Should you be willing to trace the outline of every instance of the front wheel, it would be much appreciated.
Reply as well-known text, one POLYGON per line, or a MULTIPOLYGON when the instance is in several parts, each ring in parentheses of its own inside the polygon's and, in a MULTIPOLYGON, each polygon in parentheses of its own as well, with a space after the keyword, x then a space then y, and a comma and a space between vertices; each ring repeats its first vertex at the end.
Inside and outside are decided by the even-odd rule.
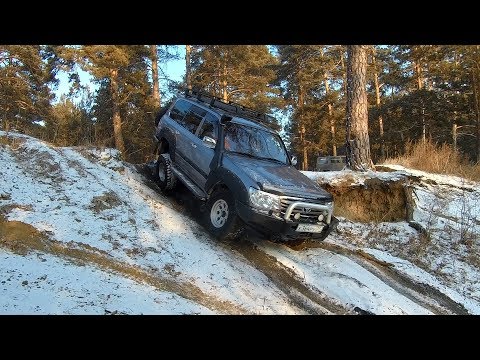
POLYGON ((228 190, 219 190, 212 195, 207 202, 205 214, 207 227, 210 233, 219 239, 233 239, 238 235, 241 229, 241 221, 237 214, 234 200, 231 194, 228 190))
POLYGON ((174 174, 173 174, 171 162, 169 154, 164 153, 159 155, 157 162, 156 171, 156 179, 158 184, 162 191, 167 191, 173 189, 176 185, 176 178, 174 174))

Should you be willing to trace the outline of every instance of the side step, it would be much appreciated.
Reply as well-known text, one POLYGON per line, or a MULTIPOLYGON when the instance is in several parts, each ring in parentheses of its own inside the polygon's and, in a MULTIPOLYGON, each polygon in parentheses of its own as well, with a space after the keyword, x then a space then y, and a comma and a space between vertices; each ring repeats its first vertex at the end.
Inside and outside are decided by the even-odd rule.
POLYGON ((173 166, 171 166, 172 170, 174 174, 194 195, 194 196, 203 201, 207 200, 207 195, 201 188, 196 185, 185 175, 179 170, 173 166))

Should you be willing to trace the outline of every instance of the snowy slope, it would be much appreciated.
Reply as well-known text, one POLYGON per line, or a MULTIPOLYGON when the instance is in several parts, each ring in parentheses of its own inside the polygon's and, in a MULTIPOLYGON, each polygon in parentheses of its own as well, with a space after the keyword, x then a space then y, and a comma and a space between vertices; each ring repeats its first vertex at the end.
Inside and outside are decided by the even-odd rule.
MULTIPOLYGON (((430 314, 432 309, 400 292, 384 279, 345 255, 319 248, 296 251, 286 246, 255 238, 246 245, 233 246, 213 240, 195 220, 182 213, 183 209, 171 199, 145 185, 145 178, 131 165, 120 161, 117 151, 110 149, 58 148, 22 134, 0 132, 0 205, 0 222, 2 214, 9 223, 29 224, 39 231, 43 239, 27 253, 20 253, 5 242, 12 234, 0 234, 0 313, 104 314, 114 313, 137 314, 272 314, 353 313, 356 307, 378 314, 430 314), (298 287, 298 293, 290 289, 294 285, 298 287)), ((389 256, 406 257, 398 249, 418 234, 406 224, 385 224, 389 231, 395 229, 383 242, 374 243, 364 239, 368 224, 359 224, 343 219, 337 234, 333 234, 327 241, 348 248, 372 250, 372 256, 382 257, 374 251, 382 251, 389 256)), ((438 279, 438 288, 448 293, 472 312, 480 314, 474 279, 479 273, 469 264, 471 292, 459 290, 457 282, 438 279)), ((421 200, 415 216, 421 222, 427 210, 421 200)), ((372 173, 367 176, 401 176, 394 173, 372 173)), ((425 269, 424 263, 412 262, 411 267, 420 266, 425 269)), ((333 181, 344 172, 329 175, 333 181)), ((431 281, 426 275, 418 281, 431 281)), ((323 176, 312 172, 311 177, 323 176)), ((436 258, 445 253, 437 251, 436 258)))
POLYGON ((24 141, 14 150, 10 147, 2 149, 0 153, 0 193, 7 194, 9 199, 1 201, 3 207, 21 203, 22 207, 13 207, 8 214, 8 219, 21 221, 47 233, 52 238, 74 248, 80 245, 87 246, 109 257, 165 278, 193 285, 192 292, 199 292, 198 298, 211 294, 211 301, 220 313, 224 311, 221 302, 227 302, 226 311, 236 313, 254 313, 291 314, 299 312, 265 276, 233 253, 207 236, 199 225, 179 213, 160 195, 142 184, 137 173, 117 160, 118 153, 113 150, 95 151, 81 153, 72 148, 53 148, 47 144, 25 136, 20 136, 24 141), (266 306, 263 298, 271 299, 266 306))

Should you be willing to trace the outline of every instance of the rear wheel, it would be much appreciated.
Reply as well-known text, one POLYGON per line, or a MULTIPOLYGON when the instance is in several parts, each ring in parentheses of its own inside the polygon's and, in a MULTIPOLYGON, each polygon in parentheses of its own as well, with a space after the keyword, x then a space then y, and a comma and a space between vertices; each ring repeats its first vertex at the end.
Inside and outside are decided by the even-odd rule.
POLYGON ((232 239, 239 235, 241 228, 241 221, 237 214, 234 199, 229 190, 221 189, 223 190, 216 191, 207 201, 205 214, 207 226, 210 233, 219 239, 232 239))
POLYGON ((176 178, 172 170, 171 160, 169 154, 165 153, 160 155, 157 161, 156 172, 156 176, 157 182, 162 191, 167 191, 175 188, 176 184, 176 178))

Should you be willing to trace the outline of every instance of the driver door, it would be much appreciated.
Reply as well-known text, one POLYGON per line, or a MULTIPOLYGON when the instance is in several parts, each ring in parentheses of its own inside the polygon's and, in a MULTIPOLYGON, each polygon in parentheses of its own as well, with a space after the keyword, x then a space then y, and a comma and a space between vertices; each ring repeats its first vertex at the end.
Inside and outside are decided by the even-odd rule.
POLYGON ((198 130, 196 138, 192 143, 196 144, 195 150, 192 154, 192 159, 196 166, 193 174, 194 180, 203 190, 210 171, 209 167, 214 155, 214 148, 212 148, 213 144, 209 145, 204 142, 203 137, 207 136, 216 140, 218 137, 218 125, 219 118, 210 113, 207 113, 198 130))

